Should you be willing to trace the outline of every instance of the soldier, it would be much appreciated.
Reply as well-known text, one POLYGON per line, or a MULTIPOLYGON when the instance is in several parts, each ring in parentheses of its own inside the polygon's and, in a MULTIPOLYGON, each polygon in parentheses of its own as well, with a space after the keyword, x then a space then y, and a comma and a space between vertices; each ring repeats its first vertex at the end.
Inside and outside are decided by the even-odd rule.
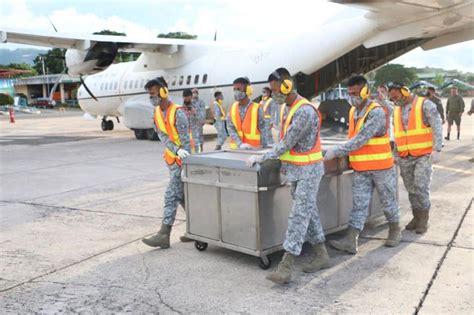
POLYGON ((189 153, 194 153, 195 148, 199 148, 199 128, 198 126, 199 122, 199 118, 196 109, 192 105, 192 91, 189 89, 185 89, 183 92, 183 109, 187 116, 189 124, 189 128, 191 132, 190 135, 191 146, 194 151, 189 153))
POLYGON ((283 245, 285 252, 276 270, 268 275, 267 279, 279 284, 288 283, 291 279, 291 270, 296 256, 300 255, 304 241, 312 243, 314 254, 312 261, 304 265, 303 271, 310 273, 329 267, 329 258, 325 245, 325 236, 320 220, 317 205, 317 194, 324 171, 320 141, 321 116, 315 106, 296 92, 293 81, 287 69, 279 68, 272 73, 268 78, 274 97, 279 104, 286 103, 286 114, 281 119, 280 141, 272 147, 272 149, 262 156, 253 155, 247 160, 247 165, 251 166, 269 159, 280 159, 282 163, 282 172, 286 174, 287 180, 291 182, 291 193, 293 200, 293 205, 288 220, 288 227, 283 245))
POLYGON ((225 111, 223 107, 223 93, 217 90, 214 94, 215 100, 213 104, 212 112, 215 120, 214 125, 216 129, 217 133, 217 142, 215 150, 221 150, 224 143, 227 137, 226 125, 226 115, 225 111))
POLYGON ((427 98, 436 105, 437 109, 438 112, 442 120, 442 124, 446 123, 445 122, 445 117, 442 102, 437 96, 436 98, 436 91, 434 87, 428 87, 427 90, 427 98))
POLYGON ((450 139, 450 135, 451 127, 454 121, 456 123, 457 131, 457 139, 460 140, 460 131, 461 117, 464 111, 465 106, 464 101, 462 97, 458 95, 458 90, 456 86, 452 86, 451 91, 451 95, 447 101, 446 114, 448 125, 447 136, 444 138, 449 141, 450 139))
POLYGON ((192 102, 193 106, 196 110, 198 119, 197 124, 199 132, 199 141, 196 141, 196 143, 199 142, 199 152, 203 152, 204 137, 203 132, 203 127, 205 123, 206 115, 206 111, 205 104, 203 100, 199 99, 199 92, 197 88, 192 89, 192 95, 193 99, 192 102))
POLYGON ((382 84, 378 86, 377 91, 377 98, 378 104, 379 104, 385 108, 388 113, 389 117, 389 136, 392 149, 394 148, 394 144, 393 123, 393 115, 394 105, 388 98, 388 87, 384 84, 382 84))
MULTIPOLYGON (((181 106, 173 103, 168 97, 168 90, 166 81, 161 76, 146 83, 145 88, 148 92, 151 102, 155 107, 154 120, 157 134, 160 140, 165 146, 165 151, 163 157, 169 169, 170 179, 165 193, 164 204, 164 213, 161 228, 158 233, 148 238, 143 238, 142 242, 150 246, 165 249, 170 247, 170 235, 172 226, 175 220, 178 203, 184 207, 184 198, 183 183, 181 179, 181 170, 182 160, 189 156, 192 150, 189 133, 189 124, 185 113, 181 106)), ((181 237, 181 241, 187 241, 186 237, 181 237)))
POLYGON ((429 212, 431 207, 430 196, 430 187, 432 171, 432 163, 437 161, 442 148, 442 126, 441 119, 435 104, 428 99, 412 95, 408 88, 401 83, 394 83, 389 88, 389 93, 391 98, 396 104, 394 115, 394 125, 396 145, 398 156, 397 162, 400 168, 401 176, 409 196, 409 200, 412 208, 413 218, 406 227, 407 230, 415 230, 417 234, 422 234, 426 232, 428 228, 429 212))
POLYGON ((263 111, 259 104, 252 102, 249 98, 253 93, 250 81, 246 78, 241 77, 234 80, 233 85, 235 103, 232 104, 229 111, 227 119, 227 128, 231 139, 230 144, 230 149, 246 149, 246 150, 266 145, 266 131, 263 111))
POLYGON ((260 103, 263 109, 268 138, 266 141, 267 145, 273 145, 274 141, 272 133, 274 122, 275 112, 279 113, 278 112, 278 104, 275 103, 271 96, 271 88, 265 87, 262 92, 262 99, 260 103))
POLYGON ((399 208, 396 195, 396 171, 394 165, 393 156, 389 141, 389 115, 387 110, 377 103, 370 100, 370 94, 367 81, 363 76, 357 75, 350 78, 348 82, 348 92, 352 106, 349 116, 349 126, 348 135, 350 140, 341 145, 328 149, 324 157, 325 160, 330 160, 336 157, 349 156, 349 161, 354 173, 352 185, 353 207, 351 212, 347 234, 343 239, 338 241, 334 240, 330 241, 330 245, 337 249, 354 254, 358 252, 358 237, 363 228, 368 215, 369 207, 374 187, 379 194, 383 210, 388 222, 389 230, 385 246, 394 247, 399 244, 401 237, 399 222, 399 208))

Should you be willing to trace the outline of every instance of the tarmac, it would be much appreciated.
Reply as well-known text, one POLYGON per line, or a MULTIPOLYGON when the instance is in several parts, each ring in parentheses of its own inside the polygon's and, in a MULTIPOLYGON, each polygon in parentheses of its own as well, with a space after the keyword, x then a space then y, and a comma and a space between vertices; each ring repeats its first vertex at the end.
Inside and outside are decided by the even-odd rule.
MULTIPOLYGON (((118 123, 114 131, 100 132, 100 120, 84 120, 80 112, 37 117, 19 116, 15 124, 10 124, 6 117, 0 119, 0 314, 30 313, 211 313, 242 313, 261 314, 280 313, 303 314, 472 314, 474 310, 474 251, 472 197, 473 132, 474 116, 463 115, 461 140, 446 141, 440 163, 435 165, 432 188, 432 206, 429 231, 424 236, 403 230, 402 244, 395 248, 383 247, 388 228, 382 219, 369 223, 361 236, 358 255, 346 255, 329 248, 332 268, 312 274, 301 273, 302 264, 310 259, 309 247, 305 247, 302 257, 298 257, 292 283, 280 287, 265 279, 266 274, 275 268, 283 252, 271 254, 272 266, 267 272, 259 268, 255 257, 210 245, 205 252, 196 251, 193 243, 180 243, 179 238, 185 231, 184 211, 180 208, 172 233, 170 250, 153 249, 141 243, 140 239, 156 232, 161 222, 164 192, 168 181, 167 169, 162 159, 163 145, 159 142, 135 139, 133 133, 118 123)), ((400 180, 400 202, 403 226, 412 218, 406 192, 400 180)), ((205 142, 205 151, 214 148, 214 138, 205 142)), ((206 133, 213 134, 213 126, 207 126, 206 133)), ((341 236, 329 234, 328 239, 341 236)))

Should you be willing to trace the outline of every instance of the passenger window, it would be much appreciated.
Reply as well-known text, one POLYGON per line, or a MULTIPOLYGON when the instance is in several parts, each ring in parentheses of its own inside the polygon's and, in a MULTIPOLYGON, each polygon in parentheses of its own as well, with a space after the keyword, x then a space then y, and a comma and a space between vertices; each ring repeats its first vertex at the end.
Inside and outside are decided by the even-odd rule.
POLYGON ((135 83, 135 88, 138 88, 139 80, 136 80, 135 83))
POLYGON ((191 75, 188 75, 187 77, 186 84, 189 85, 190 85, 191 81, 191 75))
POLYGON ((194 82, 194 84, 198 84, 199 82, 199 75, 195 75, 194 82))
POLYGON ((104 83, 102 82, 100 86, 100 90, 103 90, 104 83))
POLYGON ((128 87, 129 89, 133 88, 133 80, 130 80, 129 83, 128 87))
POLYGON ((176 84, 177 77, 175 75, 172 80, 172 86, 175 86, 176 84))
POLYGON ((113 82, 109 82, 108 89, 111 90, 112 90, 112 88, 113 82))
POLYGON ((207 74, 204 74, 203 77, 203 84, 206 84, 207 82, 207 74))
POLYGON ((123 88, 124 89, 128 88, 127 87, 127 85, 128 81, 124 81, 123 88))
POLYGON ((114 90, 117 90, 118 86, 118 82, 116 81, 114 84, 114 90))
POLYGON ((141 79, 140 86, 143 87, 145 86, 145 79, 141 79))
POLYGON ((183 83, 184 78, 185 77, 181 76, 179 78, 179 85, 181 86, 183 83))

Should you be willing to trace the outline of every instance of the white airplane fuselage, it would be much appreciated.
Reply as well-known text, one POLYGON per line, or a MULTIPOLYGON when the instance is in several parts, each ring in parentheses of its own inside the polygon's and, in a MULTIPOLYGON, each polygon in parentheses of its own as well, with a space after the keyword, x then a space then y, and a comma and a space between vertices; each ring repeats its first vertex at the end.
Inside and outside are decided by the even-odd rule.
POLYGON ((152 114, 153 110, 148 100, 148 96, 144 88, 146 82, 158 76, 163 76, 167 81, 171 100, 177 103, 182 103, 182 90, 197 87, 200 92, 200 97, 208 107, 212 102, 215 90, 224 93, 224 103, 228 106, 233 102, 232 81, 238 77, 249 77, 254 89, 254 97, 258 96, 264 86, 268 86, 267 79, 270 73, 279 67, 285 67, 293 74, 300 72, 308 74, 314 72, 333 60, 358 46, 376 30, 376 22, 362 17, 347 20, 345 24, 331 24, 320 26, 318 30, 302 34, 269 44, 235 46, 231 47, 223 46, 185 46, 175 54, 167 55, 145 52, 135 61, 112 65, 104 71, 87 77, 85 82, 98 101, 93 100, 82 85, 78 92, 79 104, 84 111, 93 115, 123 117, 126 126, 131 129, 146 129, 153 128, 152 114))

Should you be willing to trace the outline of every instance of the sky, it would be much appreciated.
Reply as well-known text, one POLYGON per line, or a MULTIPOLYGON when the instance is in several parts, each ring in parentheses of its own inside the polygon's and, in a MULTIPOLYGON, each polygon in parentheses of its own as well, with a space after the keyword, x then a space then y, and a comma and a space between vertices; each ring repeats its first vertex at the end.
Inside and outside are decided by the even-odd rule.
MULTIPOLYGON (((237 0, 154 0, 150 1, 140 0, 72 0, 0 0, 0 29, 15 29, 38 32, 55 32, 51 23, 62 33, 77 34, 88 34, 105 29, 123 32, 136 39, 154 38, 160 33, 167 33, 173 31, 182 31, 197 35, 199 40, 212 40, 216 31, 218 41, 244 41, 257 43, 280 36, 290 36, 298 31, 314 29, 320 24, 362 15, 363 11, 320 0, 237 0)), ((424 52, 420 47, 392 61, 392 63, 400 63, 410 67, 423 67, 427 66, 443 68, 448 70, 455 69, 465 72, 474 72, 474 40, 424 52)), ((0 44, 0 48, 14 49, 26 45, 8 44, 0 44)))

